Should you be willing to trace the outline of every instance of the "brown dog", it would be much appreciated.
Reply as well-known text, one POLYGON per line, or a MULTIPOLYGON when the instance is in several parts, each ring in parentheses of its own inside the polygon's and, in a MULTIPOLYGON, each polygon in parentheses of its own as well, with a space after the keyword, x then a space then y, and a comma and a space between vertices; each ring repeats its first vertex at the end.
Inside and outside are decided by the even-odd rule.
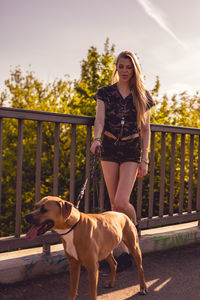
POLYGON ((78 211, 72 204, 57 197, 49 196, 39 201, 36 205, 36 210, 25 216, 27 222, 34 225, 29 231, 26 236, 27 239, 33 239, 38 235, 44 234, 47 230, 54 230, 61 235, 65 252, 70 264, 70 294, 69 299, 72 300, 76 299, 80 274, 80 269, 81 263, 88 271, 90 294, 90 300, 95 300, 97 296, 98 270, 98 262, 105 259, 109 263, 111 271, 110 278, 107 286, 111 288, 114 284, 116 274, 117 264, 112 253, 113 249, 122 241, 126 244, 134 258, 137 266, 139 278, 141 294, 146 294, 147 290, 144 278, 144 274, 142 264, 142 258, 138 240, 137 231, 134 225, 131 221, 125 214, 111 211, 98 214, 86 214, 78 211))

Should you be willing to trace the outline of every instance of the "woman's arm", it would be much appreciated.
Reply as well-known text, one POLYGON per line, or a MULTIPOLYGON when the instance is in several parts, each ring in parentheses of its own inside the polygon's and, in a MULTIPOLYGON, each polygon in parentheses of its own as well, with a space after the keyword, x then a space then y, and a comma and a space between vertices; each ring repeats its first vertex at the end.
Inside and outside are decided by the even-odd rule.
POLYGON ((142 156, 141 161, 138 172, 138 177, 142 177, 146 175, 148 170, 148 157, 150 141, 150 111, 147 112, 146 120, 145 125, 144 123, 141 127, 141 144, 142 156))
POLYGON ((105 119, 105 107, 104 102, 98 99, 97 100, 97 104, 96 115, 94 125, 94 137, 90 150, 94 155, 96 147, 101 145, 101 143, 100 138, 104 127, 105 119))
POLYGON ((148 160, 149 147, 150 143, 150 111, 146 112, 146 115, 147 113, 145 124, 144 123, 141 127, 141 141, 142 155, 142 159, 148 160))

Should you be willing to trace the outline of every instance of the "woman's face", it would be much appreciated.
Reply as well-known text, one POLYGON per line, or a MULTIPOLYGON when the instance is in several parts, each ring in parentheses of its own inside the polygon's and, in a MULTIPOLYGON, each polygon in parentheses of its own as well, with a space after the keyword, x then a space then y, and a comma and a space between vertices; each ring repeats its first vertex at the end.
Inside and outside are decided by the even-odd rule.
POLYGON ((127 58, 120 58, 117 64, 117 69, 119 77, 119 80, 124 82, 128 82, 130 80, 134 73, 134 68, 131 59, 127 58))

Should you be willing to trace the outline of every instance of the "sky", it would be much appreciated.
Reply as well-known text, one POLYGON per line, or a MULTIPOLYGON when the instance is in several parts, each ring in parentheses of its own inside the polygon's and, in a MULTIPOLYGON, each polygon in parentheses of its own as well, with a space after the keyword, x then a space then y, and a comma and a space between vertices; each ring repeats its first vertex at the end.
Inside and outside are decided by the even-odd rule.
POLYGON ((19 65, 24 73, 28 70, 34 71, 37 78, 44 82, 51 82, 57 79, 63 79, 67 73, 70 79, 79 79, 81 70, 81 61, 87 58, 88 49, 92 46, 96 47, 99 53, 103 52, 104 44, 108 36, 110 43, 115 45, 115 55, 124 50, 130 50, 136 53, 139 58, 145 80, 146 89, 153 89, 158 75, 161 82, 160 95, 166 94, 170 96, 185 91, 192 95, 200 90, 200 20, 199 16, 200 8, 200 0, 103 0, 99 1, 93 0, 0 0, 0 92, 5 89, 4 81, 10 77, 10 71, 19 65))

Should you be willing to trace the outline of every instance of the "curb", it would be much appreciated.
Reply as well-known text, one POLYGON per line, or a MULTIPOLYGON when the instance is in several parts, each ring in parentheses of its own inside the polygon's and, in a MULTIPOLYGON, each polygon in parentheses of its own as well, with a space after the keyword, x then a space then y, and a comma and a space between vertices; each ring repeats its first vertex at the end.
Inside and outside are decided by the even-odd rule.
POLYGON ((200 227, 198 226, 198 222, 199 221, 195 222, 170 226, 154 229, 150 229, 143 233, 142 238, 140 242, 140 246, 142 251, 142 253, 146 253, 166 250, 171 248, 183 246, 188 245, 192 243, 196 243, 200 242, 200 227))
MULTIPOLYGON (((0 284, 9 284, 33 278, 42 275, 61 273, 67 270, 69 264, 67 259, 65 256, 62 244, 51 246, 51 252, 50 255, 42 254, 42 247, 32 249, 22 250, 4 253, 0 254, 0 284)), ((148 253, 158 251, 166 250, 170 248, 178 247, 200 242, 200 229, 198 226, 198 221, 189 223, 176 225, 153 229, 143 230, 140 239, 140 245, 142 253, 148 253)), ((114 256, 117 256, 122 252, 118 246, 114 251, 114 256)))

